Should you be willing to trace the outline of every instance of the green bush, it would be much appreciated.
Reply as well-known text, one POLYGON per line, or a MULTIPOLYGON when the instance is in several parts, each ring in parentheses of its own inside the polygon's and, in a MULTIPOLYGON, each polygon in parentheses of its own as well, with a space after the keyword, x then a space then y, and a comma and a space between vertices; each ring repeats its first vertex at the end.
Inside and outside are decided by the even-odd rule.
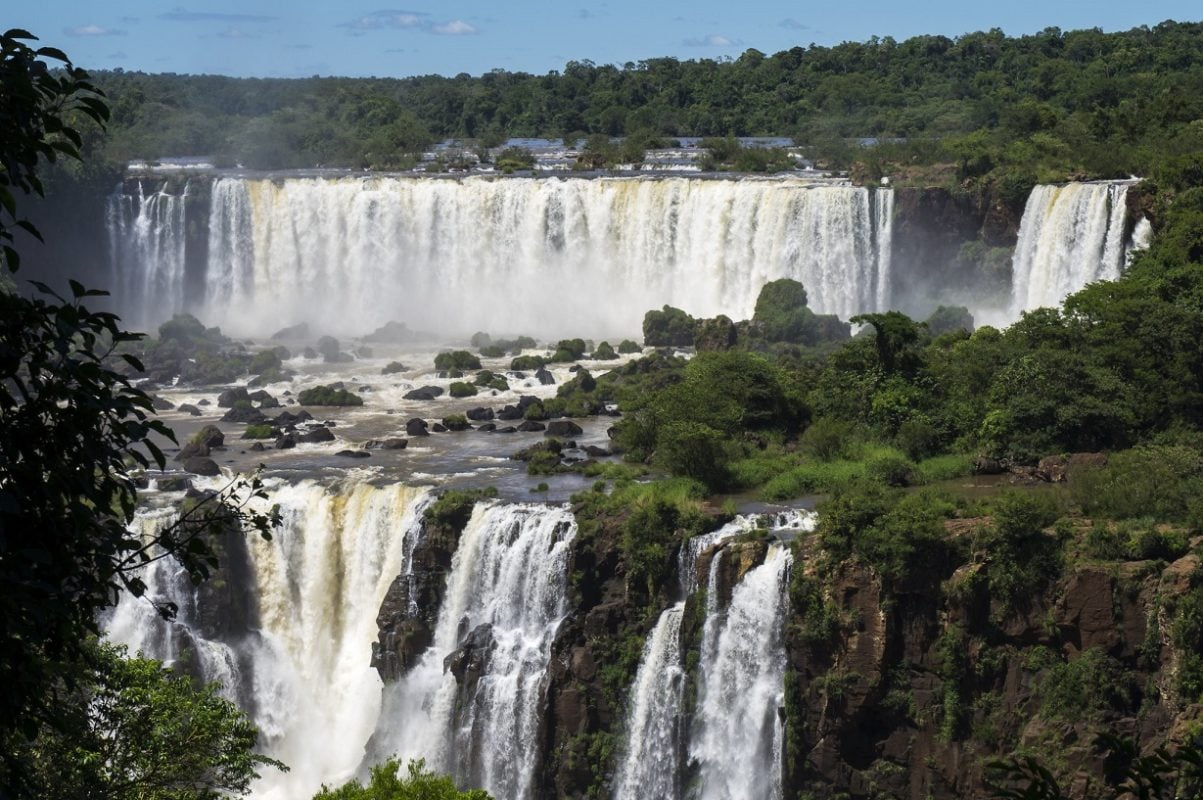
POLYGON ((381 370, 381 374, 384 375, 394 374, 406 371, 408 368, 403 363, 394 361, 388 364, 381 370))
POLYGON ((908 459, 899 455, 887 455, 876 456, 866 463, 866 474, 869 479, 893 487, 903 487, 915 485, 921 480, 915 464, 908 459))
POLYGON ((1099 648, 1092 648, 1081 653, 1075 660, 1052 666, 1037 686, 1036 695, 1041 715, 1046 719, 1074 722, 1096 718, 1108 713, 1123 713, 1132 706, 1135 690, 1131 675, 1124 670, 1122 665, 1099 648))
POLYGON ((390 759, 372 767, 369 783, 365 786, 356 779, 334 789, 324 787, 312 800, 491 800, 491 796, 481 789, 460 792, 450 777, 441 776, 427 770, 424 760, 409 761, 406 777, 401 777, 399 761, 390 759))
POLYGON ((450 384, 449 391, 450 396, 455 398, 471 397, 477 395, 477 387, 470 383, 457 381, 450 384))
POLYGON ((331 406, 361 406, 365 403, 359 396, 345 389, 336 389, 325 385, 301 391, 297 397, 298 403, 302 405, 331 406))
POLYGON ((468 351, 445 351, 437 354, 434 363, 436 369, 445 371, 456 370, 481 370, 481 363, 477 356, 468 351))
POLYGON ((533 371, 545 366, 549 362, 544 357, 535 355, 525 355, 514 358, 511 362, 510 369, 514 371, 533 371))
POLYGON ((527 406, 523 413, 523 419, 530 421, 542 421, 548 419, 548 412, 542 402, 535 402, 527 406))
POLYGON ((644 341, 647 346, 656 347, 662 346, 685 347, 692 345, 695 320, 685 312, 680 309, 665 305, 660 311, 648 311, 645 315, 642 326, 644 341))
POLYGON ((494 345, 489 345, 479 348, 480 355, 487 358, 498 358, 506 356, 506 350, 500 346, 494 345))
POLYGON ((271 424, 249 424, 241 437, 243 439, 266 439, 275 438, 276 432, 271 424))
POLYGON ((1071 495, 1086 515, 1125 519, 1150 517, 1158 521, 1179 522, 1187 520, 1203 498, 1203 457, 1193 448, 1177 445, 1140 446, 1113 454, 1105 466, 1075 468, 1069 473, 1068 480, 1071 495))
POLYGON ((902 423, 898 428, 895 440, 899 448, 912 460, 919 461, 939 452, 941 448, 940 435, 934 426, 923 420, 910 419, 902 423))
POLYGON ((731 459, 732 448, 726 438, 718 431, 704 424, 686 421, 674 421, 663 426, 658 433, 656 440, 656 461, 663 468, 674 474, 686 476, 702 483, 711 491, 718 491, 728 484, 730 477, 728 466, 731 459))
POLYGON ((613 360, 619 357, 608 342, 602 341, 596 348, 591 357, 594 360, 613 360))
POLYGON ((279 355, 273 350, 266 350, 253 355, 248 369, 248 373, 257 375, 272 370, 279 370, 282 365, 279 355))
POLYGON ((819 417, 803 433, 799 443, 801 451, 823 462, 848 457, 853 431, 852 426, 847 422, 831 417, 819 417))
POLYGON ((627 354, 633 354, 641 352, 642 348, 632 340, 627 339, 622 341, 618 347, 618 353, 626 355, 627 354))

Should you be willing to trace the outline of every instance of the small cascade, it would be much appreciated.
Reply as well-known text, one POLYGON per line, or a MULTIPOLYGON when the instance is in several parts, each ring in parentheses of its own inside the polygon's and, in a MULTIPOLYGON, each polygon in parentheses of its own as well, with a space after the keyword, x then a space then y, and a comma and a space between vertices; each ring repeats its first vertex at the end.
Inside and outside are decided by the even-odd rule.
MULTIPOLYGON (((523 319, 543 319, 549 334, 602 335, 638 330, 644 311, 669 303, 699 316, 749 317, 762 284, 788 276, 805 284, 813 311, 846 317, 888 306, 893 190, 810 183, 795 178, 720 180, 690 178, 446 179, 387 176, 367 178, 216 178, 210 190, 206 273, 194 282, 205 295, 181 307, 183 294, 169 292, 121 294, 123 313, 162 318, 183 309, 236 334, 264 334, 261 309, 269 302, 278 319, 304 318, 317 328, 354 336, 399 316, 414 330, 448 330, 448 319, 479 329, 510 329, 523 319), (356 328, 348 331, 345 308, 356 308, 356 328)), ((149 209, 170 203, 166 194, 153 202, 116 194, 110 202, 114 219, 125 220, 141 213, 145 223, 111 223, 115 267, 124 282, 175 284, 182 271, 183 225, 152 215, 149 209), (176 248, 168 259, 149 243, 160 239, 176 248)))
POLYGON ((135 329, 152 326, 185 308, 185 266, 187 230, 186 210, 189 185, 185 184, 181 194, 169 194, 166 182, 147 194, 146 182, 137 181, 137 195, 117 191, 107 199, 106 217, 113 277, 111 291, 118 300, 125 323, 135 329))
POLYGON ((784 732, 777 713, 783 702, 786 659, 783 635, 787 579, 792 557, 782 544, 772 544, 763 564, 749 571, 735 588, 728 608, 704 627, 698 708, 687 752, 698 769, 693 796, 700 800, 738 800, 750 798, 781 799, 781 756, 784 732))
MULTIPOLYGON (((681 772, 685 754, 685 670, 679 632, 686 604, 682 600, 662 613, 646 644, 631 692, 626 723, 627 736, 616 777, 614 800, 638 800, 644 796, 675 800, 683 796, 681 772)), ((793 532, 813 530, 816 520, 814 512, 802 510, 788 510, 767 514, 738 517, 720 529, 693 537, 681 547, 678 565, 682 595, 687 597, 698 589, 698 559, 703 553, 740 534, 762 527, 786 536, 793 532)), ((703 640, 703 653, 711 652, 711 662, 717 658, 716 649, 724 619, 719 607, 718 577, 726 551, 720 549, 714 556, 709 572, 703 640)))
POLYGON ((1024 311, 1042 307, 1057 307, 1069 295, 1093 281, 1118 279, 1126 260, 1125 220, 1127 214, 1126 195, 1131 182, 1100 182, 1036 186, 1028 198, 1022 219, 1012 267, 1012 315, 1015 319, 1024 311))
POLYGON ((432 646, 408 675, 385 690, 384 708, 368 760, 395 754, 404 759, 422 757, 437 769, 451 772, 463 784, 483 787, 500 800, 531 799, 540 752, 539 728, 552 640, 568 609, 567 571, 576 522, 568 508, 531 504, 478 504, 462 536, 453 560, 432 646))
MULTIPOLYGON (((213 580, 195 589, 169 559, 154 563, 143 576, 152 599, 178 603, 177 621, 166 625, 146 600, 124 596, 104 624, 107 637, 156 658, 177 662, 193 651, 197 655, 189 667, 205 679, 223 683, 223 692, 240 703, 260 729, 263 751, 291 766, 289 774, 268 770, 254 788, 256 798, 275 800, 312 796, 322 785, 350 778, 363 760, 365 745, 376 725, 382 683, 370 664, 371 644, 376 635, 375 617, 389 584, 403 569, 404 541, 418 530, 422 512, 430 500, 429 490, 395 485, 380 488, 354 481, 330 489, 311 481, 271 488, 266 504, 279 504, 283 522, 271 541, 246 539, 248 608, 234 613, 218 594, 198 604, 198 593, 219 591, 213 580)), ((138 517, 145 535, 172 521, 175 512, 155 512, 138 517)), ((236 584, 228 574, 222 584, 236 584)))

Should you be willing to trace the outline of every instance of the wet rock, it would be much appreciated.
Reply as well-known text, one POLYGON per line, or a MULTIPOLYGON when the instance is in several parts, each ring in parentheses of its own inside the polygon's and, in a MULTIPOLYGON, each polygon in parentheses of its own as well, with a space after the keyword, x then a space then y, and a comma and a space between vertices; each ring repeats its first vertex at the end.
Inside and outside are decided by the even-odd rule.
POLYGON ((218 407, 223 408, 232 408, 241 403, 251 403, 250 397, 247 391, 244 387, 236 387, 222 392, 218 395, 217 402, 218 407))
POLYGON ((449 429, 442 424, 437 422, 431 426, 430 430, 435 433, 447 432, 449 429))
POLYGON ((578 425, 570 420, 554 420, 547 425, 546 436, 554 436, 563 438, 581 435, 583 431, 578 425))
POLYGON ((547 428, 544 423, 532 420, 527 420, 517 426, 517 430, 523 432, 536 432, 543 431, 547 428))
POLYGON ((296 437, 298 443, 322 443, 336 440, 334 434, 327 428, 323 426, 311 430, 296 437))
POLYGON ((408 439, 398 438, 391 438, 383 441, 380 449, 389 450, 405 450, 408 444, 408 439))
POLYGON ((497 427, 495 423, 491 422, 487 422, 477 427, 477 430, 481 432, 493 432, 497 427))
POLYGON ((453 416, 442 419, 442 424, 448 431, 463 431, 472 429, 472 427, 464 417, 453 416))
POLYGON ((427 423, 423 419, 417 418, 412 418, 406 424, 406 431, 407 435, 412 437, 417 436, 425 436, 429 435, 427 423))
POLYGON ((208 406, 212 404, 208 399, 202 399, 196 404, 199 406, 208 406))
POLYGON ((261 452, 267 450, 263 442, 257 441, 250 447, 250 451, 255 452, 261 452))
POLYGON ((275 408, 279 407, 279 402, 265 390, 259 390, 249 394, 249 398, 252 402, 257 403, 260 409, 275 408))
POLYGON ((506 405, 501 410, 496 413, 496 418, 505 421, 518 420, 523 418, 523 410, 515 405, 506 405))
POLYGON ((406 393, 403 398, 409 400, 415 400, 428 401, 433 400, 442 395, 444 391, 441 387, 433 386, 425 386, 406 393))
POLYGON ((535 372, 534 377, 539 381, 541 385, 552 385, 556 382, 551 372, 544 367, 541 367, 535 372))
POLYGON ((475 628, 468 636, 461 647, 446 657, 444 661, 444 668, 451 673, 464 691, 470 691, 486 668, 493 640, 492 633, 492 625, 486 623, 475 628))
POLYGON ((983 475, 995 475, 1005 473, 1005 466, 997 459, 984 456, 979 456, 973 460, 972 470, 974 474, 983 475))
POLYGON ((518 430, 513 426, 505 426, 496 428, 495 433, 502 433, 507 434, 514 433, 518 430))
POLYGON ((520 397, 517 403, 517 407, 522 411, 525 412, 527 408, 533 405, 538 404, 541 402, 537 397, 524 395, 520 397))
POLYGON ((1066 479, 1068 460, 1065 456, 1056 455, 1041 458, 1037 466, 1035 476, 1041 480, 1052 483, 1064 482, 1066 479))
POLYGON ((162 475, 156 479, 156 486, 159 491, 167 492, 186 491, 192 487, 191 477, 183 475, 162 475))
POLYGON ((186 413, 192 416, 201 416, 201 411, 196 406, 189 404, 181 404, 177 409, 179 412, 186 413))
POLYGON ((310 330, 307 322, 302 322, 297 324, 280 329, 269 337, 273 340, 296 340, 305 339, 310 336, 310 330))
POLYGON ((281 427, 293 426, 299 423, 307 421, 311 421, 315 418, 306 410, 303 409, 296 413, 284 411, 271 420, 272 424, 281 427))
POLYGON ((488 421, 495 419, 495 414, 492 408, 484 407, 477 407, 467 411, 466 416, 469 420, 478 421, 488 421))
POLYGON ((592 445, 586 445, 583 449, 587 455, 594 458, 607 457, 613 454, 610 450, 592 445))
POLYGON ((275 440, 275 448, 281 450, 294 448, 297 446, 298 438, 296 433, 286 433, 275 440))
POLYGON ((231 408, 221 419, 225 422, 252 424, 259 424, 267 421, 267 417, 260 410, 247 406, 231 408))
POLYGON ((184 469, 197 475, 206 476, 217 476, 221 474, 220 467, 210 458, 197 456, 186 459, 183 463, 184 469))
POLYGON ((351 450, 341 450, 336 452, 335 455, 341 457, 354 458, 358 459, 369 458, 371 454, 365 450, 351 450))
POLYGON ((375 357, 372 348, 365 346, 359 346, 352 352, 357 359, 369 359, 375 357))
POLYGON ((302 352, 302 357, 306 359, 316 359, 318 356, 318 352, 311 347, 306 347, 302 352))
POLYGON ((156 410, 172 410, 176 406, 169 401, 156 395, 152 395, 151 398, 152 407, 156 410))

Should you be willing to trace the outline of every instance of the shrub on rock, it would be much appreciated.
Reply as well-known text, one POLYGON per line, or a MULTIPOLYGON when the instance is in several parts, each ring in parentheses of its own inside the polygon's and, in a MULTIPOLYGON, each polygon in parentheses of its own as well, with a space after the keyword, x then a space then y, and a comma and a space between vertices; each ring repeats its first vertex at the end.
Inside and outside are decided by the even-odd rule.
POLYGON ((363 401, 358 395, 341 388, 334 388, 324 385, 301 391, 298 396, 298 402, 302 405, 333 406, 363 406, 363 401))
POLYGON ((481 363, 477 356, 468 351, 461 350, 459 351, 445 351, 436 355, 434 363, 435 368, 439 370, 481 370, 481 363))

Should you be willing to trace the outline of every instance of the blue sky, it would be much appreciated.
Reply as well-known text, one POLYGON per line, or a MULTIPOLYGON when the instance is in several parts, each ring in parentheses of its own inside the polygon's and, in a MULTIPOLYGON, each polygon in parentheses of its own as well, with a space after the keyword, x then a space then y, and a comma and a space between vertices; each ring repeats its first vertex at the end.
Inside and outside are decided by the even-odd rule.
POLYGON ((544 73, 574 59, 617 64, 658 56, 689 58, 737 56, 749 47, 771 53, 797 45, 831 44, 878 35, 900 39, 923 33, 956 34, 998 27, 1015 36, 1055 25, 1064 29, 1100 27, 1108 31, 1155 24, 1166 19, 1199 20, 1203 11, 1197 0, 1142 3, 1108 0, 1018 0, 986 4, 971 0, 933 0, 921 4, 867 0, 852 2, 691 0, 687 3, 646 0, 519 2, 500 0, 446 0, 442 2, 399 0, 394 8, 353 0, 192 0, 185 5, 147 0, 35 0, 7 10, 4 26, 24 28, 66 51, 78 65, 93 69, 121 68, 142 71, 290 77, 314 75, 389 76, 470 73, 474 75, 496 68, 544 73))

